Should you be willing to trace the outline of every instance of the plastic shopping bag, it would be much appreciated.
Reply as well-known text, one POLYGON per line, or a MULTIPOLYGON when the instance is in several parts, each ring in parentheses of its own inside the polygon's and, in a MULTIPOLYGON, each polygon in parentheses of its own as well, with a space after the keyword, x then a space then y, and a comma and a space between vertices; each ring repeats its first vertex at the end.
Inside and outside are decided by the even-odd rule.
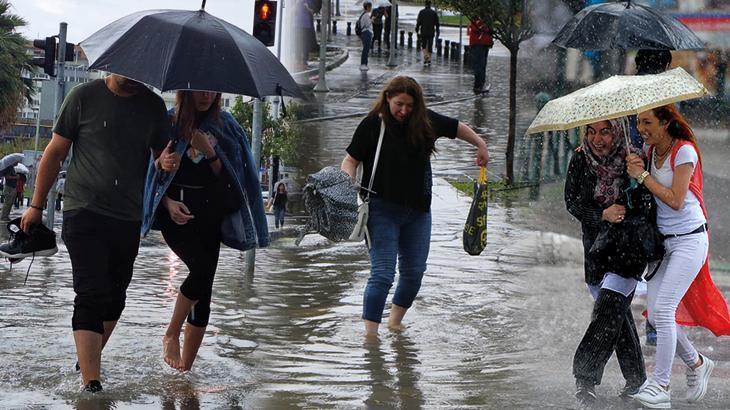
POLYGON ((463 236, 463 246, 465 251, 470 255, 476 256, 480 254, 486 246, 487 232, 488 191, 486 173, 486 168, 481 166, 479 178, 474 184, 474 192, 473 201, 464 227, 463 236))

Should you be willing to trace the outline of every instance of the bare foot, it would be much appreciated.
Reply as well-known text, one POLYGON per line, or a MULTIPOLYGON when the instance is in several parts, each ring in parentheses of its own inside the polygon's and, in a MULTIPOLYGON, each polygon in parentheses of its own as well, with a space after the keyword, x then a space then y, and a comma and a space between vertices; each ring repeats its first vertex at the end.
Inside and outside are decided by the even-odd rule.
POLYGON ((182 362, 180 352, 180 348, 179 337, 173 337, 163 336, 163 349, 164 361, 171 367, 180 370, 182 369, 182 362))
POLYGON ((396 332, 401 332, 406 330, 406 326, 402 324, 390 324, 389 322, 388 326, 389 330, 396 332))

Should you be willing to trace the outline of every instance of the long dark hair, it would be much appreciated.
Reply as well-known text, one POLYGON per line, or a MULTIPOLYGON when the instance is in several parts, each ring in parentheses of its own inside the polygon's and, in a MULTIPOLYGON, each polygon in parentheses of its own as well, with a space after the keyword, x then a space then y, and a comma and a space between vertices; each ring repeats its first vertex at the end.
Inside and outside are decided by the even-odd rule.
POLYGON ((691 143, 694 147, 701 162, 701 157, 697 142, 693 132, 686 119, 678 111, 673 104, 670 104, 652 109, 652 111, 659 121, 667 125, 668 123, 667 132, 672 138, 685 140, 691 143))
POLYGON ((221 108, 221 93, 216 93, 214 100, 209 109, 204 112, 197 112, 193 98, 193 91, 181 90, 176 92, 174 123, 178 128, 179 138, 184 138, 188 141, 192 136, 193 130, 199 127, 202 122, 211 115, 214 120, 219 120, 221 108))
POLYGON ((388 99, 404 93, 412 97, 414 101, 413 108, 407 121, 407 139, 410 145, 419 149, 427 158, 435 152, 435 135, 428 116, 421 86, 412 77, 402 76, 397 76, 392 79, 381 92, 378 98, 372 107, 369 116, 380 116, 385 121, 386 125, 391 126, 398 122, 392 115, 389 108, 388 99))

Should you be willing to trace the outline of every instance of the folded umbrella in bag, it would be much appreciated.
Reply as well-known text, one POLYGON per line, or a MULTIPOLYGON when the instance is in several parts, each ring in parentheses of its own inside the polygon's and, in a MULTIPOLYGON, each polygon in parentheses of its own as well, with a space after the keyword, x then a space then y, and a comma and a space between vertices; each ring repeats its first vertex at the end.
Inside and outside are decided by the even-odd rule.
POLYGON ((488 191, 486 173, 486 168, 481 166, 479 178, 474 184, 474 195, 472 204, 464 227, 463 238, 463 243, 464 249, 468 254, 476 256, 480 254, 486 246, 487 232, 488 191))
POLYGON ((328 166, 307 178, 307 183, 303 189, 303 199, 306 212, 310 215, 310 219, 301 231, 295 243, 298 245, 307 233, 317 233, 333 241, 344 241, 350 237, 358 217, 357 188, 348 174, 336 167, 328 166))

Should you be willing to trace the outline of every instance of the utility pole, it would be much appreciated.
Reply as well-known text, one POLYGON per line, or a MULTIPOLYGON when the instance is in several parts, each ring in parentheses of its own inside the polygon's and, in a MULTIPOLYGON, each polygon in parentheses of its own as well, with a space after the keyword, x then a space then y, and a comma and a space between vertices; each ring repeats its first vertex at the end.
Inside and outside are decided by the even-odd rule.
MULTIPOLYGON (((60 22, 58 50, 57 54, 56 91, 54 106, 54 121, 59 112, 65 96, 65 54, 66 46, 67 22, 60 22)), ((47 216, 46 225, 49 229, 53 230, 55 214, 55 203, 57 194, 55 180, 51 187, 47 200, 48 205, 47 210, 47 216)))
MULTIPOLYGON (((258 175, 260 171, 260 160, 262 149, 262 134, 263 112, 263 100, 260 98, 255 98, 253 105, 252 132, 252 152, 254 160, 255 171, 258 175)), ((253 274, 255 266, 255 256, 256 250, 254 248, 246 252, 246 274, 253 274)), ((260 181, 260 177, 256 179, 260 181)))
POLYGON ((392 0, 391 13, 390 17, 391 19, 391 33, 389 57, 386 65, 389 67, 396 67, 397 65, 395 56, 396 52, 397 30, 397 12, 398 0, 392 0))
POLYGON ((326 0, 322 2, 322 8, 320 12, 321 13, 322 21, 320 33, 320 49, 319 72, 318 82, 313 91, 318 92, 330 92, 329 88, 327 87, 325 75, 326 71, 326 62, 327 40, 329 33, 328 26, 329 28, 330 12, 330 0, 326 0))
POLYGON ((37 113, 36 124, 35 136, 34 147, 34 165, 29 180, 31 187, 31 193, 34 192, 35 186, 35 179, 37 174, 38 164, 38 153, 40 133, 40 122, 42 99, 42 93, 43 92, 39 91, 39 100, 37 113))

